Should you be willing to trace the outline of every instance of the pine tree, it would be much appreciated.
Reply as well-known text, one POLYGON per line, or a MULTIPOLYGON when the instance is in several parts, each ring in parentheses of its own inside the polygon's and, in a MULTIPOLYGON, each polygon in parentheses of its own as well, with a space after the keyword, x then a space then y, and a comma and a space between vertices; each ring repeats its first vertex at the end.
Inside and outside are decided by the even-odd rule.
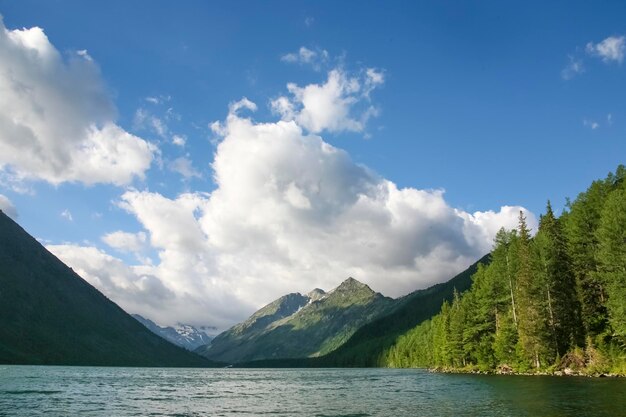
POLYGON ((463 334, 464 344, 464 349, 471 363, 477 364, 481 369, 490 369, 494 367, 493 342, 493 338, 496 330, 497 310, 496 305, 495 288, 493 284, 493 274, 490 274, 491 266, 487 267, 481 264, 472 278, 473 282, 471 289, 465 293, 462 300, 467 312, 463 334))
POLYGON ((493 290, 493 295, 495 304, 494 309, 496 327, 498 327, 499 316, 506 311, 510 309, 515 326, 517 326, 517 311, 515 297, 516 288, 515 279, 516 250, 511 247, 515 245, 516 237, 516 231, 507 232, 504 228, 501 228, 496 235, 494 242, 494 247, 492 253, 492 260, 487 274, 490 278, 490 284, 493 290))
POLYGON ((433 344, 433 365, 438 366, 450 366, 452 363, 448 345, 448 341, 450 330, 450 304, 446 301, 444 301, 440 313, 432 318, 433 344))
POLYGON ((498 365, 505 365, 512 366, 516 361, 516 349, 515 349, 518 339, 517 329, 513 319, 512 312, 510 309, 500 315, 498 330, 497 328, 493 342, 493 349, 495 360, 498 365))
POLYGON ((518 328, 520 352, 522 359, 535 368, 539 368, 554 359, 550 347, 545 304, 543 297, 543 285, 536 277, 536 267, 534 261, 532 242, 523 212, 520 211, 519 223, 518 262, 517 278, 518 298, 518 328))
POLYGON ((626 344, 626 192, 623 186, 610 194, 605 204, 596 234, 598 242, 598 278, 606 289, 608 299, 607 304, 613 335, 621 339, 626 344))
POLYGON ((568 243, 568 253, 571 260, 571 268, 576 278, 582 310, 582 319, 587 334, 594 336, 602 333, 606 327, 608 320, 607 310, 605 304, 606 293, 598 276, 597 259, 598 245, 596 230, 599 224, 603 205, 610 188, 608 181, 594 181, 587 191, 580 194, 570 206, 570 211, 566 216, 564 225, 568 243))
POLYGON ((553 347, 559 356, 564 355, 570 348, 584 344, 580 307, 573 273, 570 266, 570 261, 567 251, 567 244, 559 221, 554 215, 550 202, 548 201, 545 215, 541 219, 538 233, 535 240, 538 251, 539 267, 541 274, 541 280, 544 284, 546 304, 548 309, 548 321, 553 347))
POLYGON ((448 347, 453 366, 458 367, 466 365, 466 357, 464 347, 464 330, 466 318, 466 312, 458 292, 455 287, 453 301, 450 311, 449 333, 448 340, 448 347))

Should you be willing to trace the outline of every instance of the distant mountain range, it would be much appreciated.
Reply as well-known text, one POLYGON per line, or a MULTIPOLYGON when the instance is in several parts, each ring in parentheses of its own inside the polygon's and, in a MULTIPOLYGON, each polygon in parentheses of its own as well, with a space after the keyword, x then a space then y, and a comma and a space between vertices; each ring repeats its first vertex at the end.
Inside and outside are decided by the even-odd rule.
POLYGON ((150 320, 145 318, 138 314, 132 314, 132 316, 151 331, 163 338, 176 345, 192 351, 201 346, 209 344, 214 337, 206 333, 216 329, 203 327, 199 328, 188 324, 179 324, 174 327, 169 326, 165 327, 160 326, 150 320))
POLYGON ((46 249, 0 210, 0 363, 9 364, 87 365, 116 366, 157 366, 202 367, 216 365, 202 357, 172 344, 151 332, 79 276, 46 249))
POLYGON ((196 352, 210 359, 222 362, 234 363, 276 358, 296 358, 320 356, 332 351, 345 342, 361 326, 391 311, 395 305, 394 300, 373 291, 366 285, 350 277, 329 293, 316 289, 305 295, 294 293, 283 296, 259 310, 245 321, 218 335, 210 345, 198 348, 196 352))
MULTIPOLYGON (((385 307, 361 322, 355 330, 352 326, 341 338, 334 339, 340 343, 327 345, 321 355, 314 355, 292 351, 290 356, 259 354, 253 350, 264 351, 265 346, 257 340, 265 339, 266 328, 290 321, 307 308, 284 301, 290 300, 307 299, 299 294, 290 294, 279 299, 260 310, 243 323, 216 337, 213 348, 218 347, 218 339, 225 338, 224 349, 231 348, 233 353, 249 349, 246 354, 236 357, 227 354, 221 355, 210 347, 202 347, 195 351, 210 358, 218 358, 225 362, 234 362, 237 366, 248 367, 369 367, 381 366, 380 360, 385 351, 392 347, 400 337, 420 323, 436 314, 445 300, 451 301, 455 290, 461 293, 469 289, 479 264, 489 264, 491 255, 487 255, 445 283, 437 284, 426 289, 418 290, 398 299, 391 299, 384 297, 385 307), (281 313, 288 317, 277 319, 269 313, 277 311, 277 307, 287 305, 291 308, 283 308, 281 313), (252 340, 251 345, 246 339, 246 335, 252 340), (238 343, 242 344, 237 348, 233 347, 238 343), (296 313, 289 313, 299 309, 296 313), (255 327, 255 323, 262 323, 255 327)), ((270 333, 273 345, 281 345, 294 346, 292 340, 299 340, 301 330, 292 325, 287 331, 270 333)), ((354 298, 348 294, 360 288, 355 292, 374 293, 366 286, 351 278, 337 289, 344 287, 345 300, 349 302, 354 298)), ((308 334, 312 331, 306 329, 303 333, 308 334)), ((326 321, 335 320, 329 316, 326 321)))

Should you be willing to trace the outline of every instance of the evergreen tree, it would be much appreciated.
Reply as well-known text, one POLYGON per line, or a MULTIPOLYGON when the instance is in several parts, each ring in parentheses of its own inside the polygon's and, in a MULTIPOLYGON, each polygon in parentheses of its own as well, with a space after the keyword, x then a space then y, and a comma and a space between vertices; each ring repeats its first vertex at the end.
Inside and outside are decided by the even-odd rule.
POLYGON ((492 253, 492 261, 489 267, 489 272, 487 273, 493 293, 495 321, 496 328, 498 327, 499 317, 504 311, 510 311, 515 325, 517 327, 517 310, 515 302, 515 262, 515 250, 511 250, 516 240, 516 235, 515 231, 508 232, 502 227, 496 235, 494 242, 494 247, 492 253))
POLYGON ((533 248, 529 230, 523 212, 520 211, 519 221, 518 264, 517 276, 518 302, 518 328, 520 353, 521 359, 537 369, 554 359, 550 347, 545 304, 543 296, 544 292, 542 283, 536 277, 536 266, 533 257, 533 248))
POLYGON ((451 357, 448 346, 450 315, 450 304, 446 301, 443 302, 441 312, 432 319, 433 343, 433 364, 436 366, 451 366, 451 357))
POLYGON ((497 313, 495 293, 492 278, 493 274, 489 274, 490 268, 480 264, 477 270, 473 277, 473 283, 471 289, 463 297, 463 303, 465 307, 466 313, 465 327, 463 333, 464 345, 464 349, 470 361, 475 364, 479 365, 480 368, 487 369, 493 368, 494 364, 493 347, 493 336, 495 332, 497 313))
POLYGON ((513 320, 512 311, 509 309, 500 316, 498 329, 496 331, 493 342, 493 349, 496 363, 500 365, 505 365, 512 366, 516 361, 516 350, 515 348, 518 342, 517 328, 513 320))
POLYGON ((598 278, 606 289, 608 299, 607 304, 613 335, 621 339, 622 343, 626 343, 626 192, 623 186, 611 193, 607 199, 596 235, 598 242, 598 278))
POLYGON ((550 202, 548 201, 545 215, 541 217, 539 228, 535 241, 538 251, 539 267, 541 275, 540 279, 544 284, 548 313, 548 320, 553 346, 559 356, 564 355, 571 347, 583 345, 584 341, 579 301, 576 290, 575 279, 570 266, 570 261, 567 251, 567 244, 559 221, 554 215, 550 202))
POLYGON ((466 318, 466 312, 464 307, 462 304, 459 294, 455 288, 453 302, 450 311, 449 332, 448 341, 448 352, 449 352, 452 365, 458 367, 466 365, 466 357, 464 347, 464 330, 466 318))
POLYGON ((582 309, 582 318, 587 334, 594 336, 602 333, 606 327, 608 318, 605 302, 605 292, 598 275, 596 256, 598 251, 598 243, 596 235, 596 230, 599 223, 603 205, 609 190, 606 181, 594 181, 587 191, 580 194, 570 206, 570 211, 566 218, 565 229, 568 242, 568 250, 571 261, 571 268, 576 278, 582 309))

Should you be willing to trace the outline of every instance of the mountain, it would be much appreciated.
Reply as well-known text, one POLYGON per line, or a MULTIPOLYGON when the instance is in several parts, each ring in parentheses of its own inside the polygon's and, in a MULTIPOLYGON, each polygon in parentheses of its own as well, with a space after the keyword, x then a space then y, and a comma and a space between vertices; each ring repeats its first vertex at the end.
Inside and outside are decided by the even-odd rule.
POLYGON ((271 359, 251 361, 239 365, 249 367, 372 367, 381 366, 381 359, 386 351, 390 349, 397 341, 399 337, 405 334, 419 324, 437 314, 445 300, 451 301, 455 290, 462 293, 468 290, 472 283, 472 276, 477 270, 479 264, 490 264, 490 254, 485 256, 445 283, 437 284, 426 289, 418 290, 393 301, 393 305, 385 313, 362 325, 343 343, 334 350, 322 356, 309 358, 281 359, 271 359))
POLYGON ((445 283, 437 284, 426 289, 415 291, 397 300, 397 307, 388 314, 375 319, 359 328, 347 341, 334 351, 318 360, 316 366, 340 366, 357 367, 380 366, 379 360, 382 354, 396 342, 397 338, 424 321, 438 313, 444 301, 451 301, 455 290, 461 293, 466 291, 471 287, 473 274, 477 271, 479 264, 488 264, 490 260, 490 254, 485 256, 445 283))
POLYGON ((209 346, 200 347, 195 351, 212 360, 233 363, 276 358, 294 358, 313 357, 325 354, 335 349, 347 340, 362 325, 390 311, 394 304, 393 300, 373 291, 366 285, 352 278, 348 278, 335 289, 327 293, 320 289, 316 289, 305 295, 294 293, 282 297, 262 308, 245 321, 218 335, 209 346))
POLYGON ((132 316, 147 328, 154 333, 176 345, 191 351, 201 346, 209 344, 213 338, 213 337, 206 333, 207 328, 199 328, 186 324, 179 324, 175 327, 161 327, 152 321, 137 314, 132 314, 132 316))
POLYGON ((106 366, 165 366, 198 367, 216 365, 193 353, 172 344, 155 335, 89 284, 52 254, 0 210, 0 363, 16 364, 83 365, 106 366))

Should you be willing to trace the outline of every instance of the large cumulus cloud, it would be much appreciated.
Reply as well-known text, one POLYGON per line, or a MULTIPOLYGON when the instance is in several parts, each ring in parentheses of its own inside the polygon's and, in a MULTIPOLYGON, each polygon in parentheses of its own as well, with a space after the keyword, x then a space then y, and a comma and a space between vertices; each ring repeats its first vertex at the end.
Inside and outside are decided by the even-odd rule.
MULTIPOLYGON (((520 209, 525 211, 531 226, 537 226, 535 217, 520 206, 506 206, 496 211, 470 213, 448 206, 442 190, 423 190, 399 187, 366 167, 355 163, 346 152, 325 142, 322 137, 308 132, 293 119, 261 124, 239 114, 257 107, 245 100, 232 105, 226 121, 214 126, 223 136, 211 163, 217 188, 211 193, 186 193, 172 199, 151 191, 128 190, 117 204, 136 217, 145 229, 151 246, 157 250, 160 262, 134 268, 134 272, 156 277, 172 295, 160 301, 161 311, 150 311, 155 319, 165 323, 181 320, 225 327, 278 296, 295 291, 307 291, 315 287, 330 289, 349 276, 353 276, 387 295, 396 296, 446 280, 489 251, 494 235, 500 227, 515 228, 520 209)), ((147 290, 141 297, 153 297, 147 290)), ((97 275, 97 271, 89 271, 86 275, 97 275)))
POLYGON ((115 123, 115 109, 106 91, 96 64, 86 51, 73 52, 64 58, 49 40, 43 30, 37 27, 25 29, 7 30, 0 15, 0 172, 16 180, 31 179, 43 180, 55 184, 68 181, 88 184, 99 183, 128 184, 134 177, 142 177, 151 164, 156 148, 151 144, 127 132, 115 123))

